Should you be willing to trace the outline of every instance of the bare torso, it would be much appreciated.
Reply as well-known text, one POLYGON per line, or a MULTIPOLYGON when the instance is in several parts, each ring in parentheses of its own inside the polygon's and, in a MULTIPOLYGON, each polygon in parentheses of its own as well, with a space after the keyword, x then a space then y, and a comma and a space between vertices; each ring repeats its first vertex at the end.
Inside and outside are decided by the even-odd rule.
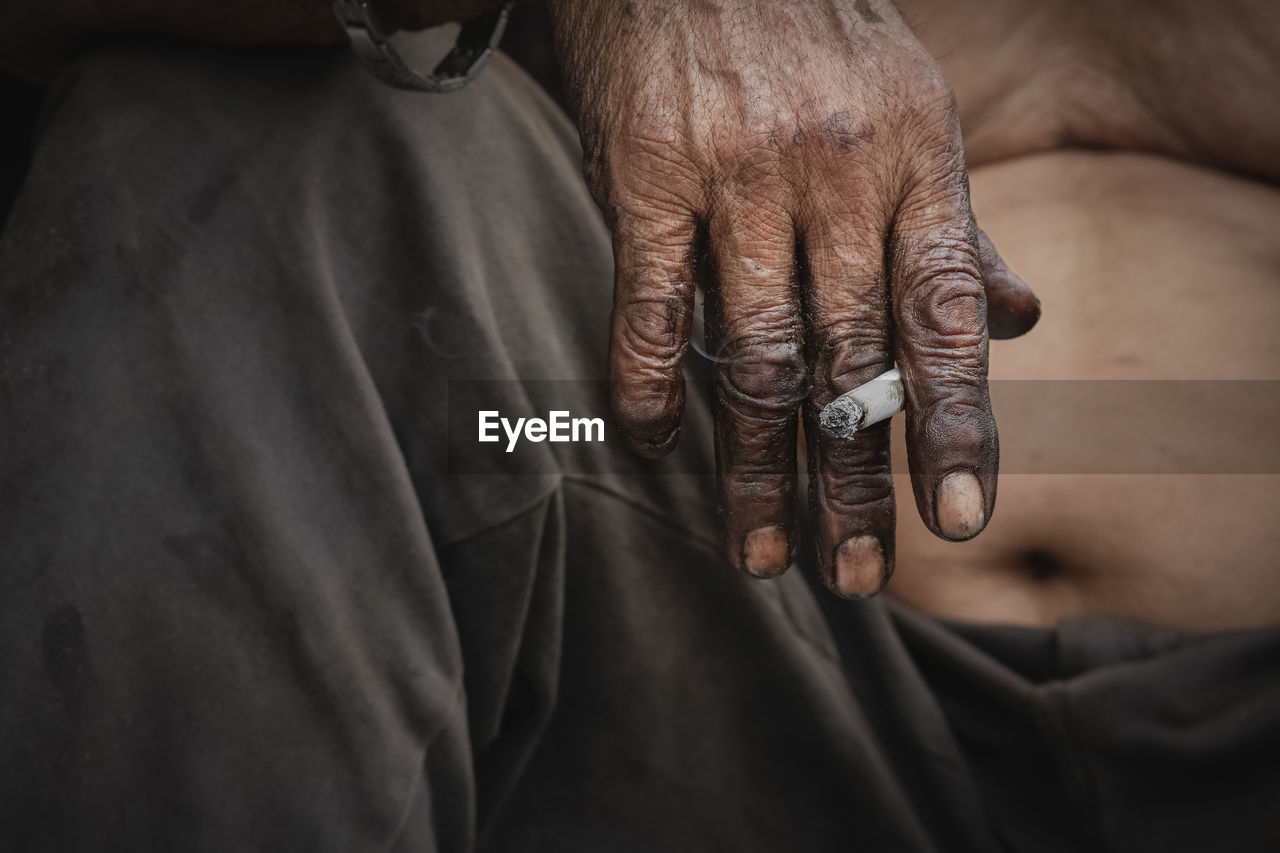
MULTIPOLYGON (((1109 24, 1079 5, 1070 13, 1022 0, 994 4, 909 2, 906 11, 955 84, 967 133, 975 211, 1007 260, 1039 293, 1045 310, 1040 325, 1024 339, 992 344, 992 379, 1280 379, 1280 190, 1270 184, 1280 173, 1280 43, 1265 58, 1257 48, 1265 37, 1280 41, 1275 11, 1257 3, 1224 4, 1201 26, 1184 17, 1185 45, 1167 28, 1115 28, 1112 40, 1093 48, 1079 45, 1109 24), (1269 61, 1272 84, 1261 85, 1269 61)), ((1032 474, 1003 474, 998 509, 986 533, 961 546, 938 541, 922 527, 909 500, 899 510, 898 570, 889 592, 934 614, 960 619, 1048 625, 1068 616, 1104 614, 1195 630, 1256 625, 1280 620, 1280 475, 1032 474)), ((1076 438, 1051 429, 1035 439, 1050 444, 1076 438)), ((899 495, 909 494, 909 483, 899 477, 899 495)))
MULTIPOLYGON (((1272 0, 1234 0, 1210 5, 1184 0, 898 0, 898 6, 943 67, 959 98, 977 213, 1003 254, 1043 298, 1044 318, 1029 337, 992 346, 993 378, 1235 378, 1280 379, 1280 191, 1267 184, 1280 180, 1280 7, 1272 0), (1135 150, 1144 154, 1104 154, 1098 149, 1135 150)), ((1027 475, 1007 472, 1001 481, 999 507, 986 533, 962 546, 938 541, 923 528, 900 479, 898 569, 888 592, 935 614, 965 619, 1048 625, 1065 616, 1100 613, 1195 629, 1259 624, 1280 619, 1280 525, 1280 476, 1027 475)), ((186 13, 200 4, 129 3, 103 20, 99 4, 68 0, 49 5, 48 16, 81 29, 189 29, 214 38, 269 40, 282 35, 325 41, 341 38, 324 3, 279 3, 279 19, 218 13, 213 22, 186 13), (260 23, 261 32, 220 32, 218 21, 260 23)), ((26 20, 11 28, 21 37, 4 58, 16 64, 24 44, 37 45, 26 20)), ((493 0, 460 0, 430 7, 446 18, 493 0)), ((1047 433, 1037 437, 1048 445, 1071 437, 1047 433)))
MULTIPOLYGON (((992 344, 992 379, 1280 379, 1280 190, 1172 160, 1147 155, 1055 152, 978 168, 972 175, 975 208, 1005 256, 1036 288, 1045 309, 1040 325, 1024 338, 992 344)), ((1014 470, 1001 476, 998 508, 987 531, 969 544, 943 543, 925 530, 909 501, 900 510, 898 571, 889 590, 926 610, 950 617, 1045 625, 1066 616, 1101 613, 1192 629, 1252 625, 1280 619, 1280 475, 1111 475, 1021 474, 1014 470)), ((1045 444, 1078 440, 1065 426, 1034 437, 1045 444)), ((1207 412, 1201 428, 1209 441, 1218 438, 1207 412)), ((1129 407, 1133 425, 1141 424, 1141 411, 1129 407)), ((1011 442, 1010 423, 1001 421, 1007 444, 1011 442)), ((909 494, 904 478, 898 493, 909 494)))

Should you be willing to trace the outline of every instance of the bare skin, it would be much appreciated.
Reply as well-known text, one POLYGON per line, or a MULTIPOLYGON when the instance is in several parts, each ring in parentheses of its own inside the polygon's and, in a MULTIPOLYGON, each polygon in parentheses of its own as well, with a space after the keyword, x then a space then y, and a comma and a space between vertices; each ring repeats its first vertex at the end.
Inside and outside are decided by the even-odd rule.
POLYGON ((1039 314, 1033 297, 974 224, 955 102, 937 66, 889 3, 876 0, 801 2, 739 0, 717 3, 580 1, 555 3, 562 62, 585 145, 587 177, 613 231, 617 270, 611 362, 615 414, 638 451, 661 456, 677 442, 684 395, 681 361, 689 341, 695 281, 708 289, 709 324, 717 357, 716 435, 727 557, 758 577, 785 572, 794 550, 797 430, 804 412, 820 565, 830 587, 844 595, 873 595, 893 570, 895 510, 887 428, 869 429, 856 444, 824 438, 816 428, 816 414, 826 403, 898 362, 907 386, 908 453, 917 508, 926 526, 943 539, 968 540, 983 529, 995 503, 998 441, 987 392, 988 300, 1001 302, 1002 332, 1023 332, 1039 314))
MULTIPOLYGON (((1221 4, 1014 0, 900 0, 898 6, 955 87, 969 163, 992 164, 976 176, 977 208, 1032 280, 1042 284, 1053 320, 1042 332, 998 349, 994 375, 1011 378, 1279 378, 1275 338, 1280 208, 1275 192, 1257 184, 1280 179, 1280 6, 1261 0, 1235 0, 1221 4), (1017 157, 1074 147, 1145 152, 1158 156, 1128 160, 1065 154, 1022 164, 1017 157)), ((1104 614, 1194 630, 1258 625, 1280 620, 1280 584, 1274 572, 1275 518, 1280 502, 1277 476, 1014 476, 1005 479, 1015 498, 991 534, 960 546, 941 542, 909 513, 899 516, 902 570, 894 592, 931 613, 957 618, 1048 625, 1068 616, 1104 614)), ((860 537, 849 540, 862 561, 873 547, 860 537)), ((1049 432, 1036 438, 1050 444, 1074 438, 1049 432)), ((1211 440, 1222 432, 1209 423, 1202 432, 1211 440)))
MULTIPOLYGON (((974 205, 1011 260, 1035 280, 1046 311, 1033 336, 993 345, 991 375, 1007 453, 1001 478, 1002 510, 979 539, 956 545, 937 542, 910 514, 899 515, 899 566, 887 592, 933 615, 969 621, 1051 626, 1068 617, 1105 615, 1189 630, 1242 628, 1280 622, 1280 527, 1280 474, 1217 474, 1027 473, 1016 447, 1095 446, 1116 434, 1122 447, 1157 454, 1162 432, 1145 413, 1146 396, 1110 409, 1097 434, 1054 418, 1032 419, 1000 393, 1002 380, 1280 380, 1280 189, 1165 157, 1131 153, 1055 151, 979 167, 973 170, 974 205)), ((1247 454, 1274 443, 1274 399, 1257 398, 1255 411, 1236 410, 1229 420, 1211 409, 1186 412, 1180 434, 1199 436, 1210 449, 1232 440, 1247 454)))
MULTIPOLYGON (((611 365, 616 415, 636 449, 653 456, 668 452, 677 442, 684 390, 679 361, 688 346, 696 267, 710 294, 711 329, 722 354, 715 401, 727 555, 734 564, 760 577, 777 576, 791 564, 796 538, 797 433, 802 410, 810 424, 825 403, 898 362, 908 385, 909 452, 916 503, 927 526, 939 536, 960 541, 980 533, 995 506, 998 441, 986 388, 988 320, 997 335, 1019 335, 1039 317, 1036 298, 1002 261, 973 219, 955 101, 936 64, 887 0, 730 0, 720 3, 564 0, 553 4, 563 64, 587 153, 586 174, 614 233, 617 274, 611 365)), ((881 589, 893 568, 894 501, 887 430, 870 431, 857 446, 830 446, 811 427, 809 460, 821 566, 830 586, 843 595, 869 595, 881 589)), ((247 7, 127 0, 109 8, 82 0, 54 0, 32 9, 78 29, 166 32, 230 40, 331 40, 327 3, 293 0, 247 7)), ((392 24, 416 26, 479 12, 494 3, 418 3, 401 0, 376 6, 392 24)))
POLYGON ((1266 0, 1229 0, 1211 5, 1182 0, 1158 2, 1101 0, 898 0, 897 5, 930 52, 938 58, 958 97, 969 163, 979 165, 1038 151, 1075 147, 1146 151, 1276 181, 1280 175, 1280 87, 1280 5, 1266 0))
MULTIPOLYGON (((955 86, 973 178, 975 207, 1014 265, 1036 282, 1046 319, 1029 338, 993 348, 992 379, 1280 379, 1280 356, 1273 330, 1280 310, 1280 193, 1265 184, 1280 176, 1280 6, 1249 0, 1215 4, 1014 0, 900 0, 899 6, 955 86), (1118 155, 1116 149, 1158 156, 1118 155)), ((908 516, 899 517, 899 569, 890 591, 929 613, 959 619, 1049 626, 1070 616, 1102 614, 1193 630, 1247 627, 1280 621, 1280 581, 1274 571, 1280 478, 1274 475, 1049 476, 1008 473, 1001 479, 1005 509, 982 538, 956 547, 940 544, 908 516)), ((1051 431, 1035 437, 1047 445, 1081 438, 1051 431)), ((1212 441, 1221 427, 1206 422, 1203 432, 1212 441)))
MULTIPOLYGON (((614 356, 619 415, 641 448, 661 453, 675 438, 681 391, 674 365, 684 341, 691 283, 699 278, 710 288, 722 355, 719 438, 729 557, 764 576, 783 568, 792 548, 793 459, 798 399, 807 395, 808 411, 895 359, 920 361, 908 443, 923 527, 905 521, 903 597, 945 615, 1037 621, 1072 613, 1117 611, 1103 599, 1125 589, 1102 584, 1053 598, 1042 582, 1017 617, 1010 595, 971 595, 975 578, 917 569, 947 555, 983 555, 955 565, 1023 566, 1033 538, 956 547, 916 536, 921 530, 964 538, 987 523, 994 494, 995 432, 984 400, 986 338, 977 321, 984 295, 991 337, 1011 336, 1028 328, 1039 314, 1033 297, 1002 263, 969 215, 963 167, 1069 146, 1144 150, 1273 180, 1280 176, 1280 48, 1280 8, 1266 0, 1234 0, 1221 4, 1013 0, 898 0, 913 37, 887 3, 619 2, 564 0, 556 4, 563 53, 587 148, 589 178, 614 226, 619 260, 614 356), (978 493, 942 476, 950 460, 977 455, 978 493), (958 293, 919 313, 904 296, 922 283, 958 293), (961 155, 947 84, 914 38, 920 37, 956 90, 966 149, 961 155)), ((810 455, 822 561, 829 583, 846 594, 876 590, 893 566, 893 509, 885 435, 853 454, 813 444, 810 455)), ((129 0, 130 15, 110 19, 140 29, 230 40, 333 41, 327 3, 301 0, 253 4, 254 15, 233 14, 234 5, 129 0), (250 21, 252 32, 230 30, 231 20, 250 21)), ((1039 264, 1031 247, 1066 240, 1038 210, 1041 230, 1030 235, 1007 199, 985 206, 1026 263, 1054 289, 1064 286, 1058 266, 1039 264)), ((1170 624, 1232 624, 1231 612, 1256 622, 1273 601, 1245 583, 1235 604, 1220 596, 1194 614, 1163 604, 1152 617, 1170 624)), ((378 6, 391 21, 416 26, 478 13, 494 3, 396 1, 378 6)), ((1093 507, 1123 526, 1134 501, 1105 502, 1096 479, 1074 498, 1082 537, 1093 507)), ((86 0, 45 0, 40 12, 93 31, 108 25, 86 0)), ((1001 531, 1032 523, 1027 508, 1044 505, 1016 479, 1018 520, 1001 531)), ((1108 334, 1157 354, 1168 345, 1117 327, 1108 334)), ((1091 353, 1106 352, 1095 325, 1070 333, 1091 353)), ((1138 289, 1128 294, 1149 309, 1176 310, 1171 301, 1138 289)), ((1087 280, 1132 285, 1133 277, 1107 278, 1133 250, 1087 280)), ((1038 185, 1048 194, 1071 188, 1048 177, 1038 185)), ((1131 551, 1116 549, 1117 575, 1131 551)), ((1095 180, 1117 181, 1123 174, 1098 172, 1095 180)))

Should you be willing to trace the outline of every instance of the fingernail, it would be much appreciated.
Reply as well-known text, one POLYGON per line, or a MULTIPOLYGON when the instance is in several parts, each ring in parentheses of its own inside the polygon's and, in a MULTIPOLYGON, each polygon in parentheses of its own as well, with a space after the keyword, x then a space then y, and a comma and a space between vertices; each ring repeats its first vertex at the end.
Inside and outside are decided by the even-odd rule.
POLYGON ((774 577, 784 572, 789 566, 790 556, 788 539, 783 530, 775 526, 754 529, 746 536, 743 547, 743 559, 746 570, 752 574, 762 578, 774 577))
POLYGON ((951 540, 962 541, 970 539, 978 534, 986 525, 984 498, 981 486, 976 476, 970 471, 958 471, 948 474, 937 487, 935 506, 937 524, 942 535, 951 540))
POLYGON ((868 597, 879 592, 885 580, 885 564, 883 548, 879 540, 873 536, 861 536, 845 540, 836 550, 836 586, 839 593, 847 597, 868 597))

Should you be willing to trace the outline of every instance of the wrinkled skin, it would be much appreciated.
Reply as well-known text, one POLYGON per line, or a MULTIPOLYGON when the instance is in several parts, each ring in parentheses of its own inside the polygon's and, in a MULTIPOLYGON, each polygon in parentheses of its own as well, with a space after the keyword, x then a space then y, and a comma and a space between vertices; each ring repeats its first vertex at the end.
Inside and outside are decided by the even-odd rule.
POLYGON ((1210 4, 1179 0, 896 0, 896 5, 933 56, 938 57, 960 98, 967 157, 971 166, 1064 147, 1137 150, 1225 169, 1276 183, 1280 176, 1280 33, 1280 5, 1272 0, 1223 0, 1210 4))
MULTIPOLYGON (((973 219, 954 97, 941 72, 888 0, 556 0, 552 4, 563 67, 583 135, 587 178, 613 231, 617 269, 611 363, 615 414, 636 449, 653 456, 668 452, 677 442, 684 392, 681 362, 689 343, 695 281, 708 291, 709 337, 717 357, 716 436, 728 557, 738 567, 765 578, 785 571, 794 552, 798 424, 804 418, 821 564, 830 587, 845 595, 872 595, 892 571, 894 511, 887 422, 850 442, 826 439, 816 427, 816 414, 828 401, 898 363, 907 384, 908 451, 917 506, 930 530, 957 541, 980 533, 995 506, 998 442, 986 386, 988 337, 1010 337, 1030 329, 1040 313, 1035 297, 1005 265, 973 219)), ((67 30, 92 33, 152 32, 222 41, 340 41, 327 0, 237 0, 216 4, 184 0, 122 0, 109 4, 78 0, 17 1, 67 30)), ((493 0, 379 0, 374 4, 387 27, 420 27, 473 16, 500 4, 493 0)))
POLYGON ((611 360, 615 414, 635 448, 652 456, 668 452, 677 441, 685 387, 680 364, 689 344, 696 283, 707 290, 709 340, 716 363, 716 441, 728 556, 735 565, 761 577, 785 572, 795 545, 797 426, 804 419, 820 560, 829 585, 846 596, 878 592, 892 570, 894 510, 887 422, 848 442, 824 437, 815 425, 821 406, 898 363, 907 384, 908 452, 917 507, 929 528, 946 539, 967 540, 983 529, 995 502, 998 441, 987 390, 988 312, 996 335, 1009 336, 1028 330, 1039 314, 1035 297, 1005 266, 973 219, 954 97, 937 66, 889 3, 875 0, 723 0, 719 3, 564 0, 555 4, 560 51, 586 149, 586 175, 613 231, 617 269, 611 360))

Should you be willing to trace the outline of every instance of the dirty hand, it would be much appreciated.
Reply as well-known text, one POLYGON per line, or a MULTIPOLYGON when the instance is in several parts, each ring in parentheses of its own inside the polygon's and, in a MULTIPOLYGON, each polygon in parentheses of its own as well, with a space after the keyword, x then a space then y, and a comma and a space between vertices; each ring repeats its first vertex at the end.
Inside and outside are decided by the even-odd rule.
POLYGON ((997 436, 987 389, 988 326, 995 337, 1021 334, 1039 317, 1035 296, 1005 265, 974 222, 954 98, 940 72, 888 0, 554 0, 553 8, 562 63, 583 138, 587 178, 613 232, 616 266, 611 361, 614 413, 633 446, 651 456, 668 452, 677 442, 684 395, 681 361, 690 340, 696 281, 706 289, 709 346, 715 361, 716 447, 729 559, 759 577, 784 572, 795 548, 797 426, 803 410, 820 563, 829 586, 844 595, 878 592, 892 570, 895 515, 887 422, 845 441, 820 434, 816 415, 826 403, 898 363, 907 389, 907 442, 916 504, 926 524, 939 536, 960 541, 978 534, 990 518, 996 494, 997 436))

